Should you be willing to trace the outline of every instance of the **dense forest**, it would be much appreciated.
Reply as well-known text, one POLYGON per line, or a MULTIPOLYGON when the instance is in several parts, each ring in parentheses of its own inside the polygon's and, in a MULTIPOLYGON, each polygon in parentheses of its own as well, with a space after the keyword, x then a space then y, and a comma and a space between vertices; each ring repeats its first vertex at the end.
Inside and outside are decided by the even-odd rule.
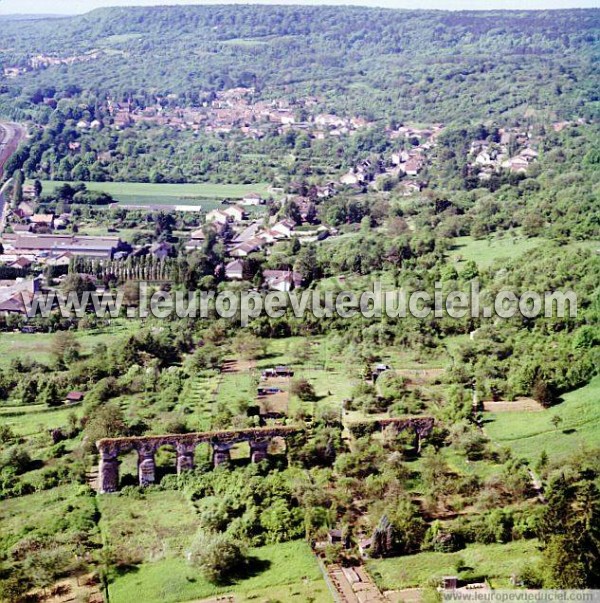
POLYGON ((299 7, 200 6, 145 9, 105 9, 62 20, 6 20, 2 21, 3 44, 0 61, 4 66, 25 65, 30 57, 42 53, 66 58, 96 51, 97 59, 39 70, 4 86, 3 112, 16 115, 27 106, 13 101, 23 93, 33 97, 38 89, 55 90, 70 94, 85 90, 125 99, 132 94, 147 98, 177 94, 192 106, 208 91, 250 85, 266 95, 323 94, 326 107, 376 118, 448 121, 464 117, 485 119, 525 112, 569 118, 576 112, 581 118, 597 114, 597 73, 599 13, 595 10, 497 13, 402 11, 363 8, 299 7))

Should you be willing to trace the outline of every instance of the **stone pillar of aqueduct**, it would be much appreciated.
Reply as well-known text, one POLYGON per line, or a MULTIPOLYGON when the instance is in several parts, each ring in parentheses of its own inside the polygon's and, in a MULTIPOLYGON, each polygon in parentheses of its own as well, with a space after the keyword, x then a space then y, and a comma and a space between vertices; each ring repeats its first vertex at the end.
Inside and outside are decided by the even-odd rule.
MULTIPOLYGON (((194 455, 196 447, 203 443, 211 444, 213 451, 213 465, 218 466, 230 461, 230 450, 236 443, 247 442, 250 448, 250 458, 253 463, 258 463, 267 458, 269 445, 274 438, 286 438, 302 431, 298 428, 277 426, 260 428, 214 432, 105 439, 99 440, 96 444, 100 455, 99 474, 99 493, 109 493, 119 491, 119 455, 134 450, 138 453, 138 479, 140 486, 147 486, 156 482, 155 453, 163 446, 175 447, 177 457, 176 466, 178 474, 194 469, 194 455)), ((382 430, 392 426, 399 431, 410 430, 415 434, 415 449, 420 450, 422 438, 431 432, 435 421, 431 418, 419 417, 406 419, 387 419, 376 421, 376 426, 382 430)))

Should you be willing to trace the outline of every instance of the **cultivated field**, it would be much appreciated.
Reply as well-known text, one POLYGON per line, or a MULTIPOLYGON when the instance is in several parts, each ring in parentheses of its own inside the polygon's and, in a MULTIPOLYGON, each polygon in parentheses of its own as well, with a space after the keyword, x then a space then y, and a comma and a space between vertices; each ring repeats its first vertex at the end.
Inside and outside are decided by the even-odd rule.
MULTIPOLYGON (((235 184, 215 184, 209 183, 187 184, 162 184, 119 182, 85 182, 88 190, 105 192, 111 195, 119 202, 123 204, 142 205, 150 204, 177 205, 201 205, 206 209, 211 209, 225 199, 241 199, 244 195, 254 192, 268 196, 268 185, 264 183, 247 185, 235 184)), ((42 183, 44 193, 50 193, 64 183, 60 181, 46 181, 42 183)))

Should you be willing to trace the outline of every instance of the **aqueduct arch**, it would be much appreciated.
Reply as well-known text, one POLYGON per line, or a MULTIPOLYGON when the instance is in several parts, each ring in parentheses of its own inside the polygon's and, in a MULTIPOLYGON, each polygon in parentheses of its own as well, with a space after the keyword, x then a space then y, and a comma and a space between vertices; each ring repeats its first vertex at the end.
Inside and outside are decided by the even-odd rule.
POLYGON ((177 459, 176 464, 178 474, 194 468, 194 457, 196 446, 206 442, 213 447, 213 465, 217 466, 230 461, 230 450, 236 443, 249 442, 251 461, 257 463, 267 458, 269 444, 275 437, 288 437, 298 432, 299 428, 289 427, 268 427, 261 428, 212 432, 104 439, 97 441, 96 445, 100 454, 99 475, 99 491, 103 493, 116 492, 119 488, 119 455, 134 450, 138 453, 138 478, 140 486, 146 486, 156 482, 156 469, 155 456, 158 449, 163 446, 175 447, 177 459))
MULTIPOLYGON (((213 448, 213 465, 218 466, 229 461, 231 448, 237 443, 248 442, 250 449, 250 455, 252 463, 258 463, 267 458, 269 445, 274 438, 285 439, 303 431, 298 427, 275 426, 249 429, 196 433, 102 439, 95 443, 100 454, 99 475, 99 493, 116 492, 119 488, 119 455, 134 450, 138 453, 138 478, 140 486, 147 486, 156 482, 156 469, 155 456, 158 449, 163 446, 173 446, 176 451, 176 466, 178 475, 194 468, 194 458, 196 447, 203 443, 208 443, 213 448)), ((428 435, 433 429, 435 419, 428 417, 414 417, 410 418, 393 418, 359 423, 381 430, 392 424, 399 431, 408 430, 413 432, 415 440, 415 449, 420 450, 422 438, 428 435)))

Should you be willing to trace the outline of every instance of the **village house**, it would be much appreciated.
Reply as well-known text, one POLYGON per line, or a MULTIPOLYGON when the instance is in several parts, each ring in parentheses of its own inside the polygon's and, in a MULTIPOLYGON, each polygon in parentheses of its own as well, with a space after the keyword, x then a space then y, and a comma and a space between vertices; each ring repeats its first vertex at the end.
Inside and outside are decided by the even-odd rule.
POLYGON ((530 162, 534 161, 538 157, 538 153, 534 150, 528 147, 529 148, 527 148, 521 152, 519 156, 526 159, 526 160, 530 162))
POLYGON ((239 258, 246 257, 251 254, 257 252, 261 250, 265 242, 255 238, 240 244, 233 248, 230 252, 230 256, 235 258, 239 258))
POLYGON ((295 223, 291 220, 285 219, 276 223, 271 229, 272 231, 280 234, 287 238, 291 237, 295 229, 295 223))
POLYGON ((51 232, 54 228, 54 214, 35 214, 30 217, 30 222, 33 226, 33 231, 37 233, 47 233, 51 232))
POLYGON ((20 270, 28 270, 32 266, 33 262, 26 257, 20 256, 14 261, 8 264, 8 267, 20 270))
POLYGON ((18 206, 14 213, 18 218, 23 219, 29 218, 35 214, 34 206, 30 202, 23 201, 18 206))
POLYGON ((331 114, 320 114, 315 117, 315 124, 322 127, 341 127, 346 125, 346 120, 335 115, 331 114))
POLYGON ((35 187, 36 186, 28 184, 30 185, 25 184, 22 188, 23 197, 27 199, 32 199, 35 195, 35 187))
POLYGON ((331 183, 324 186, 316 186, 316 197, 320 199, 327 198, 335 194, 335 186, 331 183))
POLYGON ((40 284, 40 279, 24 280, 19 279, 8 286, 0 287, 0 316, 15 315, 13 314, 23 315, 27 315, 27 304, 30 304, 35 294, 39 290, 40 284))
POLYGON ((257 193, 249 193, 244 196, 240 202, 240 204, 247 206, 256 206, 264 204, 265 200, 257 193))
POLYGON ((247 218, 247 214, 243 207, 238 206, 240 205, 235 205, 229 207, 223 211, 226 215, 230 217, 234 222, 240 222, 247 218))
POLYGON ((206 218, 206 223, 219 224, 224 225, 231 221, 229 215, 223 211, 218 209, 216 209, 207 213, 206 218))
POLYGON ((201 228, 191 232, 190 238, 192 241, 196 241, 202 243, 206 240, 206 236, 203 228, 201 228))
POLYGON ((188 251, 192 251, 190 252, 201 250, 204 245, 204 240, 197 239, 191 238, 185 244, 185 250, 188 251))
POLYGON ((263 275, 265 284, 269 289, 284 292, 288 292, 295 288, 300 287, 303 281, 302 277, 299 273, 288 270, 264 270, 263 275))
POLYGON ((172 255, 174 247, 170 243, 162 242, 157 242, 152 244, 150 248, 150 253, 154 258, 159 260, 163 260, 167 258, 172 255))
POLYGON ((423 168, 424 162, 421 157, 413 157, 404 165, 404 172, 409 176, 417 176, 423 168))
POLYGON ((410 158, 409 152, 405 150, 401 150, 392 154, 391 159, 392 164, 398 166, 407 162, 410 158))
POLYGON ((423 189, 424 185, 423 183, 415 181, 408 181, 402 183, 403 196, 409 196, 413 194, 419 193, 423 189))
POLYGON ((494 160, 493 159, 491 154, 487 151, 481 151, 477 156, 474 163, 485 166, 492 164, 494 160))
POLYGON ((272 244, 279 240, 283 239, 286 237, 279 232, 269 229, 271 230, 263 231, 256 236, 268 244, 272 244))
POLYGON ((358 173, 353 169, 351 169, 339 179, 341 184, 350 185, 356 184, 364 182, 364 176, 362 173, 358 173))
POLYGON ((66 253, 61 253, 53 257, 48 258, 46 261, 46 265, 51 266, 58 267, 62 267, 64 268, 70 266, 71 259, 75 256, 70 252, 64 252, 66 253))
POLYGON ((65 400, 65 404, 70 405, 76 405, 80 403, 84 400, 85 394, 79 391, 73 391, 68 393, 65 400))
POLYGON ((504 163, 502 167, 507 167, 511 172, 516 173, 525 173, 529 166, 529 161, 522 157, 518 156, 511 159, 504 163))
POLYGON ((228 263, 225 267, 225 275, 228 280, 244 280, 247 276, 247 269, 246 264, 241 260, 237 259, 228 263))

